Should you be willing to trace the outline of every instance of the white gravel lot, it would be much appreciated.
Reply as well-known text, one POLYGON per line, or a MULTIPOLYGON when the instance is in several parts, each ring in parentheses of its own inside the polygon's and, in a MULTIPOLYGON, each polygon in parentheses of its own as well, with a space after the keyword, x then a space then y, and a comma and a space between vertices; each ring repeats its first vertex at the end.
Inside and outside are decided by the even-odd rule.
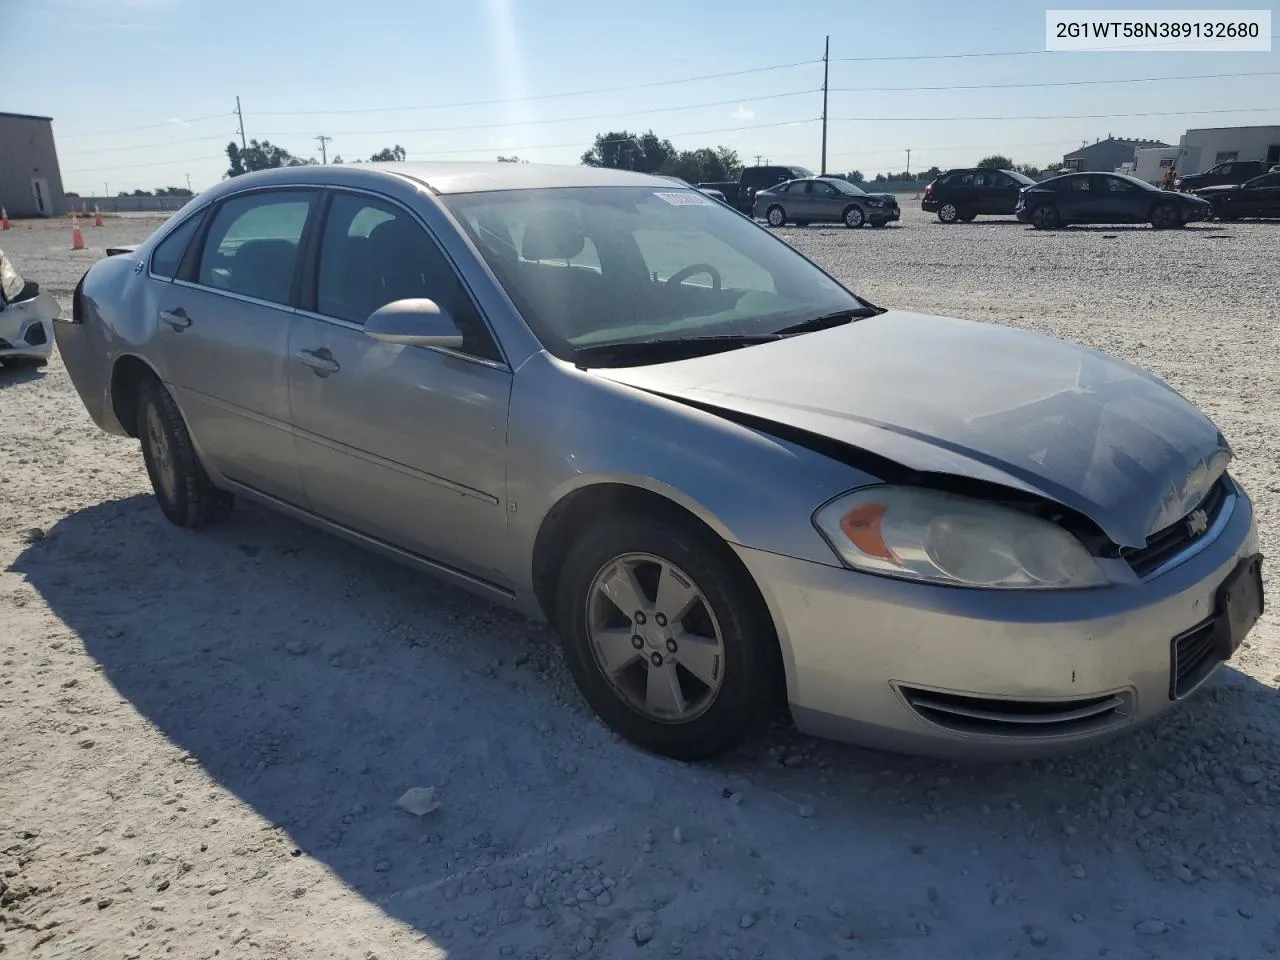
MULTIPOLYGON (((782 728, 715 765, 687 766, 645 756, 609 735, 577 698, 550 632, 290 521, 243 506, 223 528, 195 535, 170 527, 153 504, 136 443, 106 436, 90 423, 57 357, 43 375, 0 372, 0 956, 48 958, 417 958, 560 957, 815 958, 1262 958, 1280 953, 1280 620, 1272 610, 1218 681, 1157 725, 1099 750, 1053 761, 979 767, 903 758, 810 740, 782 728), (436 786, 442 807, 421 821, 391 806, 411 786, 436 786)), ((1043 234, 999 220, 943 228, 907 199, 903 226, 854 233, 839 227, 784 231, 788 239, 878 303, 1024 326, 1105 349, 1161 374, 1218 420, 1237 452, 1236 472, 1255 496, 1265 553, 1280 559, 1276 515, 1280 502, 1280 359, 1276 347, 1278 223, 1205 224, 1177 232, 1090 228, 1043 234)), ((85 231, 91 250, 72 254, 68 224, 17 224, 0 239, 21 270, 63 301, 105 244, 140 240, 158 221, 115 220, 85 231)))

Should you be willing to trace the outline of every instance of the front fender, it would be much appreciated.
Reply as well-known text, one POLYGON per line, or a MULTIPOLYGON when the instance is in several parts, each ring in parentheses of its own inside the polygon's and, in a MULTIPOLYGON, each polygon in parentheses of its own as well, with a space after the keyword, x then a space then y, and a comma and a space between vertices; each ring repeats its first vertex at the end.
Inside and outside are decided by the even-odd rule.
POLYGON ((692 512, 729 543, 835 566, 841 564, 811 523, 812 513, 831 496, 875 479, 868 474, 800 446, 673 400, 579 370, 543 352, 521 368, 513 383, 508 445, 509 531, 513 558, 512 581, 525 588, 531 584, 533 544, 545 518, 561 499, 594 484, 622 483, 658 494, 692 512))

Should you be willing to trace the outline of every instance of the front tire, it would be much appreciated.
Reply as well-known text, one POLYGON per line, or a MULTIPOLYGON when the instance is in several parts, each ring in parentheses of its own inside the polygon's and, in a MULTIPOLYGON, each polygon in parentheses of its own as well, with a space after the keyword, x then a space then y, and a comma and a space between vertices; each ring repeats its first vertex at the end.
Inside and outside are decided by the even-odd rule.
POLYGON ((176 403, 167 389, 156 379, 148 378, 140 385, 136 431, 141 441, 144 460, 154 493, 164 515, 177 526, 194 529, 218 522, 231 513, 235 496, 214 486, 196 456, 191 439, 176 403))
POLYGON ((846 210, 842 218, 845 226, 851 229, 861 228, 866 223, 864 211, 859 207, 854 204, 846 210))
POLYGON ((660 516, 612 518, 588 527, 571 547, 561 571, 556 608, 558 626, 569 669, 583 697, 607 725, 625 739, 646 750, 680 760, 703 760, 718 756, 736 747, 766 711, 777 644, 767 609, 726 545, 707 534, 660 516))
POLYGON ((771 227, 778 228, 783 227, 787 219, 781 206, 774 205, 769 208, 766 213, 766 221, 771 227))
POLYGON ((1154 229, 1170 229, 1182 226, 1183 222, 1176 207, 1170 203, 1161 203, 1152 210, 1150 221, 1154 229))
POLYGON ((1035 229, 1048 230, 1056 229, 1060 224, 1059 214, 1055 206, 1051 204, 1043 204, 1035 208, 1032 212, 1032 222, 1035 229))

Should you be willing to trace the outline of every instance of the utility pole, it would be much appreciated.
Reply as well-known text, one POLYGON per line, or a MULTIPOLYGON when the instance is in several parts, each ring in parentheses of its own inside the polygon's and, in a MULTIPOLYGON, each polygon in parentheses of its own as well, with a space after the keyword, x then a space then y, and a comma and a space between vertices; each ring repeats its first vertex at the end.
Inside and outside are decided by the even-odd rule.
POLYGON ((185 174, 187 185, 188 193, 192 193, 191 186, 190 173, 185 174))
POLYGON ((110 197, 109 190, 109 183, 104 182, 104 197, 110 197))
POLYGON ((322 153, 322 164, 327 164, 327 152, 326 148, 327 142, 331 141, 331 137, 324 135, 319 135, 314 138, 320 142, 322 153))
POLYGON ((760 166, 761 164, 761 155, 757 154, 758 155, 755 155, 756 166, 760 166))
POLYGON ((906 152, 906 171, 909 177, 910 171, 910 159, 911 149, 907 147, 906 152))
POLYGON ((239 121, 239 132, 242 144, 242 149, 247 149, 247 144, 245 136, 242 110, 239 96, 237 94, 236 101, 236 111, 239 121))
POLYGON ((827 35, 825 44, 823 61, 824 67, 823 94, 822 125, 821 175, 825 176, 827 172, 827 139, 828 105, 829 52, 829 35, 827 35))

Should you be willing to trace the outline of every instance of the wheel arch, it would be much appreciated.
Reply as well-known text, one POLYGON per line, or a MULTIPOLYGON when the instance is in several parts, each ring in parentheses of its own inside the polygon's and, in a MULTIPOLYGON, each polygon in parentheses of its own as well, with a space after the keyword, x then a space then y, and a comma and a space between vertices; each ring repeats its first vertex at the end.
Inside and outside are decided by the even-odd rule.
POLYGON ((128 437, 134 438, 138 436, 137 423, 138 403, 141 384, 148 379, 163 382, 153 367, 145 360, 135 354, 121 354, 113 362, 109 388, 110 411, 128 437))
POLYGON ((729 543, 728 531, 716 518, 661 492, 618 480, 602 480, 577 487, 560 497, 543 517, 534 539, 531 557, 533 594, 538 608, 549 623, 557 623, 556 596, 563 562, 573 544, 575 532, 597 519, 621 515, 645 515, 659 517, 685 528, 712 546, 741 578, 757 606, 755 613, 768 623, 771 633, 770 643, 776 682, 775 693, 785 701, 787 685, 786 661, 781 645, 781 635, 763 590, 729 543))
POLYGON ((851 209, 855 208, 859 209, 865 222, 867 218, 867 213, 865 208, 859 203, 855 201, 851 201, 844 206, 841 213, 841 221, 843 222, 851 209))

